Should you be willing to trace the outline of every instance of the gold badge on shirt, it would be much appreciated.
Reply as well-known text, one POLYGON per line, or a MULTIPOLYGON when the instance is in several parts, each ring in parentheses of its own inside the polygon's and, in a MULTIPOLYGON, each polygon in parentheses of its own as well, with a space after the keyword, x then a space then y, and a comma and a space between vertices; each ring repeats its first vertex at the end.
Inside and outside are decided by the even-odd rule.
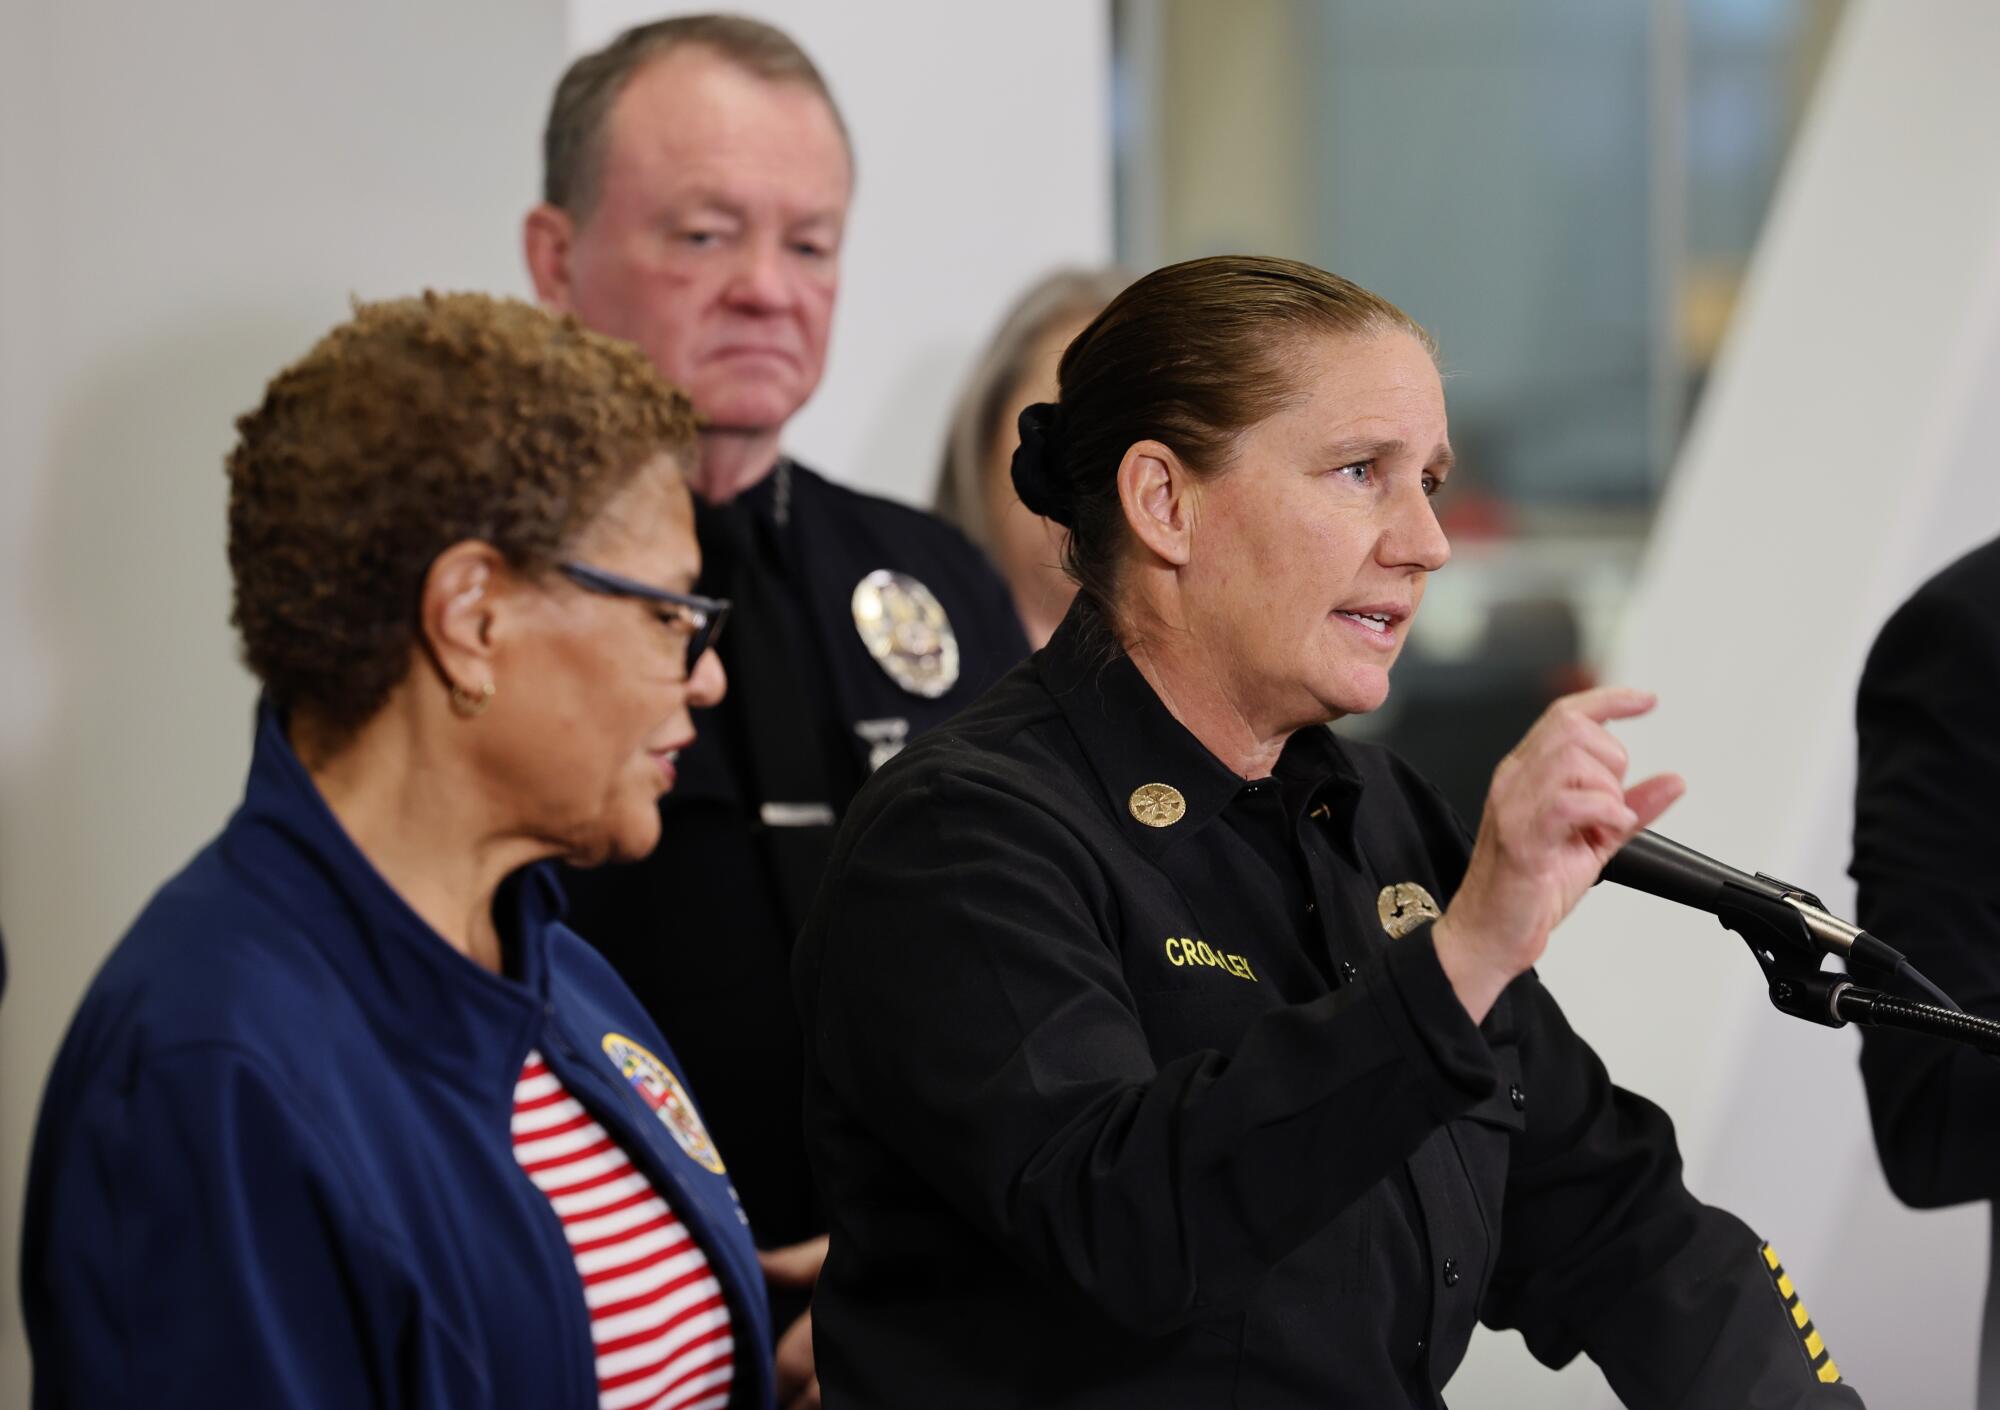
POLYGON ((627 1036, 606 1032, 600 1046, 643 1102, 653 1111, 686 1155, 714 1174, 723 1174, 726 1168, 687 1091, 672 1071, 651 1052, 627 1036))
POLYGON ((1163 783, 1148 783, 1134 790, 1127 801, 1130 814, 1141 823, 1152 828, 1166 828, 1180 821, 1186 811, 1185 798, 1175 787, 1163 783))
POLYGON ((874 661, 905 691, 932 700, 948 692, 960 677, 959 648, 953 628, 940 602, 927 586, 907 574, 884 569, 866 574, 853 590, 850 609, 857 632, 874 661))
POLYGON ((1392 939, 1404 936, 1426 922, 1440 918, 1440 908, 1425 888, 1415 882, 1405 882, 1383 887, 1378 896, 1378 915, 1384 929, 1392 939))

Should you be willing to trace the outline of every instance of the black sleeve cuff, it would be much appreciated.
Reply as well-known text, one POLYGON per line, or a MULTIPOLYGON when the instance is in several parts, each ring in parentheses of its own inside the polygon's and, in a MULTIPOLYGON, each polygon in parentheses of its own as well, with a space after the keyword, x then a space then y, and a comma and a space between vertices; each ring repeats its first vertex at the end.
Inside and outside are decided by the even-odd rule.
POLYGON ((1363 983, 1405 1058, 1417 1070, 1429 1073, 1433 1108, 1438 1117, 1448 1120, 1495 1093, 1501 1076, 1488 1043, 1455 993, 1436 955, 1430 922, 1394 941, 1364 972, 1363 983))

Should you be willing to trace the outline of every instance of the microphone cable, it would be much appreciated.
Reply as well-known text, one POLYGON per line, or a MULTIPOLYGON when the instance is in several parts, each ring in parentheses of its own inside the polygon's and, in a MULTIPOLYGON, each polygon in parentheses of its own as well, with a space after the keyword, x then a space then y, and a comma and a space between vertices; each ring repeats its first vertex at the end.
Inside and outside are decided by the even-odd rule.
POLYGON ((1946 993, 1905 958, 1901 958, 1895 965, 1892 973, 1907 980, 1923 991, 1936 1004, 1955 1013, 1963 1013, 1962 1008, 1946 993))

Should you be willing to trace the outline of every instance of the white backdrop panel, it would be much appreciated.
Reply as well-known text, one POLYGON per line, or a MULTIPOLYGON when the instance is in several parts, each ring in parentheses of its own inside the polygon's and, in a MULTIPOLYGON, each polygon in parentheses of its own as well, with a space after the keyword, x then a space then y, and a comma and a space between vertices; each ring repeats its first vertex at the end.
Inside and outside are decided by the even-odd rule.
POLYGON ((434 286, 524 292, 517 224, 534 191, 540 113, 564 57, 561 0, 350 0, 342 5, 200 0, 160 7, 99 0, 11 0, 0 11, 0 532, 0 907, 12 969, 0 1029, 0 1407, 26 1406, 28 1368, 16 1301, 19 1215, 27 1143, 48 1062, 88 977, 148 896, 214 831, 239 795, 248 754, 252 684, 234 658, 224 546, 224 455, 235 416, 257 402, 267 378, 347 313, 349 294, 378 298, 434 286))
MULTIPOLYGON (((1737 865, 1786 877, 1851 912, 1847 867, 1853 774, 1852 696, 1867 647, 1893 605, 1928 574, 2000 529, 2000 196, 1999 9, 1988 0, 1854 0, 1761 241, 1737 320, 1672 483, 1607 677, 1660 692, 1656 717, 1623 729, 1638 773, 1675 768, 1691 787, 1660 830, 1737 865)), ((1986 1250, 1984 1209, 1915 1214, 1893 1201, 1875 1163, 1852 1035, 1778 1016, 1743 943, 1700 914, 1605 887, 1557 937, 1543 972, 1618 1079, 1657 1100, 1676 1118, 1694 1191, 1739 1213, 1780 1251, 1841 1368, 1875 1406, 1969 1406, 1986 1250)), ((1466 1405, 1601 1407, 1615 1403, 1587 1367, 1550 1386, 1509 1337, 1485 1342, 1468 1374, 1466 1405)))

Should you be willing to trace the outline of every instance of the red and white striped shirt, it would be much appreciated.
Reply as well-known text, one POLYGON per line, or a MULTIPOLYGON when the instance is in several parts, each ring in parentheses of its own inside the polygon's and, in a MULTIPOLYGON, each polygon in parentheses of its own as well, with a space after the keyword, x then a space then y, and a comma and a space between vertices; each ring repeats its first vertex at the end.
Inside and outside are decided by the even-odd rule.
POLYGON ((535 1050, 530 1052, 517 1082, 511 1128, 515 1156, 534 1184, 550 1199, 575 1257, 591 1322, 601 1410, 722 1410, 729 1400, 733 1376, 733 1338, 727 1302, 703 1252, 658 1191, 598 1122, 566 1090, 535 1050))

